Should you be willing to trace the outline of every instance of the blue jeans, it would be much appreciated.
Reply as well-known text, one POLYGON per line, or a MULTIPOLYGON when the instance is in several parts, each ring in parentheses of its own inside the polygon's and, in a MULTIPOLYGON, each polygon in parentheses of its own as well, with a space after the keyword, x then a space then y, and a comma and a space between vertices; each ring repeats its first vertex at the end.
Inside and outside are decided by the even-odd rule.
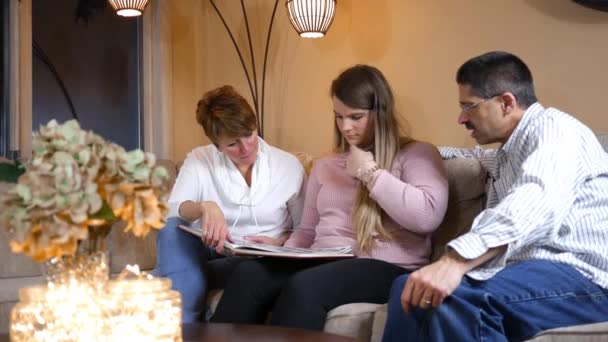
POLYGON ((415 309, 406 315, 401 306, 400 297, 407 279, 407 275, 399 277, 394 281, 389 298, 388 315, 383 341, 519 341, 527 339, 544 330, 573 325, 608 321, 608 291, 593 283, 572 267, 565 265, 542 260, 531 260, 510 265, 486 281, 478 281, 465 276, 460 286, 436 309, 415 309))
POLYGON ((200 237, 178 228, 179 224, 190 224, 176 217, 172 217, 167 220, 166 226, 160 230, 157 240, 157 262, 155 271, 157 275, 171 279, 172 283, 172 288, 180 293, 182 298, 182 323, 189 323, 201 321, 205 318, 205 297, 209 289, 222 287, 225 280, 240 259, 231 257, 227 258, 219 254, 215 250, 205 246, 200 237))

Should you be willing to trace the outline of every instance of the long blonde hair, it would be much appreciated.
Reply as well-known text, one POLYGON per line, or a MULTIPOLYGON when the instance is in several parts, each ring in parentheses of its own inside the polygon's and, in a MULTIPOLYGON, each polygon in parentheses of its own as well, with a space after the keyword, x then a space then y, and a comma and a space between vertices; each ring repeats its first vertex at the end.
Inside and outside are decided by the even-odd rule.
MULTIPOLYGON (((393 93, 387 81, 381 72, 377 68, 367 65, 356 65, 341 73, 332 83, 330 93, 351 108, 370 110, 370 124, 363 140, 367 146, 358 146, 372 152, 379 167, 390 171, 394 160, 401 148, 412 140, 401 133, 400 126, 395 113, 393 93)), ((352 217, 353 227, 359 249, 368 255, 375 246, 374 237, 376 232, 382 240, 392 240, 394 235, 383 226, 383 219, 385 214, 381 207, 370 196, 369 191, 365 185, 359 184, 356 195, 352 217)), ((348 152, 349 145, 340 132, 335 122, 335 152, 348 152)))

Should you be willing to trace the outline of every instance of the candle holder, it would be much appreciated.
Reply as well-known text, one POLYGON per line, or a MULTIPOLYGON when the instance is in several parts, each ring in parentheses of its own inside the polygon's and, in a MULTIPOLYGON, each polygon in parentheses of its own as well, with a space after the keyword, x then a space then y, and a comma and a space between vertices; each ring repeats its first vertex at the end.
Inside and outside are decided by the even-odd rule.
POLYGON ((86 283, 71 282, 73 283, 57 286, 36 286, 19 289, 19 301, 11 312, 10 341, 98 341, 98 336, 103 336, 105 327, 103 320, 103 310, 96 292, 86 283))
POLYGON ((171 290, 171 281, 166 278, 140 278, 136 279, 113 280, 108 283, 108 293, 103 297, 105 309, 105 321, 110 326, 108 340, 113 341, 124 340, 167 341, 181 341, 181 296, 177 291, 171 290))
POLYGON ((166 278, 155 278, 139 271, 138 267, 129 266, 116 279, 108 281, 101 286, 92 286, 91 282, 76 278, 71 278, 66 282, 22 288, 19 292, 19 301, 11 312, 10 340, 16 342, 43 341, 60 341, 64 342, 79 341, 164 341, 178 342, 182 340, 181 327, 181 296, 177 291, 171 290, 171 281, 166 278))

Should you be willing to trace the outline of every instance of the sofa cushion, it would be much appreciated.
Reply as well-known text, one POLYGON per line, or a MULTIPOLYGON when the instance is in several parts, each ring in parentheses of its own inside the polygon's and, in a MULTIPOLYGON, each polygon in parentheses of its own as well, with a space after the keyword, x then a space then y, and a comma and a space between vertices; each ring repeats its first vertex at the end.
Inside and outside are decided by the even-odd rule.
POLYGON ((369 341, 372 342, 381 342, 382 340, 388 314, 388 304, 384 304, 376 310, 376 311, 372 325, 372 333, 371 337, 369 341))
POLYGON ((363 341, 369 341, 372 334, 372 324, 376 310, 384 304, 358 303, 351 303, 339 306, 328 312, 324 328, 324 332, 332 333, 338 335, 353 337, 363 341))
POLYGON ((448 209, 442 222, 434 234, 433 239, 433 254, 432 259, 435 260, 443 253, 446 243, 458 236, 468 231, 474 219, 483 208, 485 203, 485 188, 486 172, 479 162, 475 159, 456 158, 444 161, 447 171, 449 187, 448 209))
POLYGON ((8 234, 3 230, 0 234, 0 279, 4 279, 18 277, 24 277, 41 276, 41 265, 29 257, 22 254, 16 254, 12 253, 9 244, 9 239, 8 234))
POLYGON ((0 303, 11 302, 18 300, 19 289, 23 287, 38 285, 45 283, 46 279, 42 276, 35 277, 24 277, 4 279, 0 279, 0 303))
POLYGON ((7 302, 5 303, 0 303, 0 333, 8 334, 9 330, 10 316, 12 308, 18 303, 16 302, 7 302))
POLYGON ((476 159, 462 158, 455 158, 453 159, 444 160, 447 172, 449 187, 450 202, 468 200, 478 199, 485 194, 485 182, 487 174, 486 170, 482 167, 481 163, 476 159))
POLYGON ((208 309, 211 313, 214 312, 220 300, 223 293, 223 289, 212 289, 214 290, 210 290, 208 294, 207 293, 206 304, 208 309))
POLYGON ((156 238, 158 234, 157 230, 152 229, 148 235, 142 238, 136 237, 130 232, 124 232, 125 222, 119 222, 112 228, 109 239, 110 259, 110 269, 111 273, 119 273, 124 269, 127 264, 137 264, 141 270, 150 270, 154 268, 156 263, 156 238))
POLYGON ((9 329, 9 319, 11 310, 17 302, 19 289, 23 287, 43 284, 45 282, 45 278, 41 276, 36 277, 26 277, 16 278, 0 279, 0 333, 7 333, 9 329))
MULTIPOLYGON (((15 277, 25 277, 38 276, 42 273, 39 264, 35 262, 30 258, 22 254, 16 254, 12 253, 8 243, 10 241, 6 227, 0 227, 0 279, 3 279, 15 277)), ((12 183, 0 182, 0 196, 16 185, 12 183)))
POLYGON ((315 158, 313 158, 310 154, 303 152, 297 152, 293 153, 303 166, 306 176, 310 175, 310 173, 312 169, 315 158))
POLYGON ((537 334, 534 338, 528 341, 539 342, 566 342, 575 340, 579 342, 593 342, 608 341, 608 322, 602 322, 593 324, 579 325, 561 328, 547 330, 537 334))
MULTIPOLYGON (((124 269, 127 264, 137 264, 141 270, 151 270, 155 267, 156 261, 156 239, 158 234, 158 230, 152 229, 148 235, 142 238, 136 237, 130 232, 124 232, 125 222, 117 222, 112 229, 109 237, 110 261, 110 269, 112 274, 119 273, 124 269)), ((169 184, 173 184, 176 178, 177 168, 175 163, 166 159, 158 159, 157 165, 165 167, 169 175, 169 184)))
POLYGON ((596 133, 596 136, 598 140, 604 149, 604 150, 608 152, 608 133, 596 133))

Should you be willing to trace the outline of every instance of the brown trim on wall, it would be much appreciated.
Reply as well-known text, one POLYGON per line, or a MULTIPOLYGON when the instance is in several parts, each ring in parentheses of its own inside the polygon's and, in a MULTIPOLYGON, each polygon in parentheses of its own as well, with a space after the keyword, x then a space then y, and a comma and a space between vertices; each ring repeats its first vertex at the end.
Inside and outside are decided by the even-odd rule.
POLYGON ((147 151, 152 152, 160 159, 173 159, 173 125, 172 102, 172 56, 169 1, 152 1, 144 12, 142 37, 143 41, 143 91, 144 141, 143 148, 147 151))
POLYGON ((31 0, 9 0, 9 76, 9 86, 11 90, 9 97, 9 117, 11 135, 8 150, 19 151, 20 156, 26 158, 31 155, 32 105, 32 35, 31 12, 31 0))

